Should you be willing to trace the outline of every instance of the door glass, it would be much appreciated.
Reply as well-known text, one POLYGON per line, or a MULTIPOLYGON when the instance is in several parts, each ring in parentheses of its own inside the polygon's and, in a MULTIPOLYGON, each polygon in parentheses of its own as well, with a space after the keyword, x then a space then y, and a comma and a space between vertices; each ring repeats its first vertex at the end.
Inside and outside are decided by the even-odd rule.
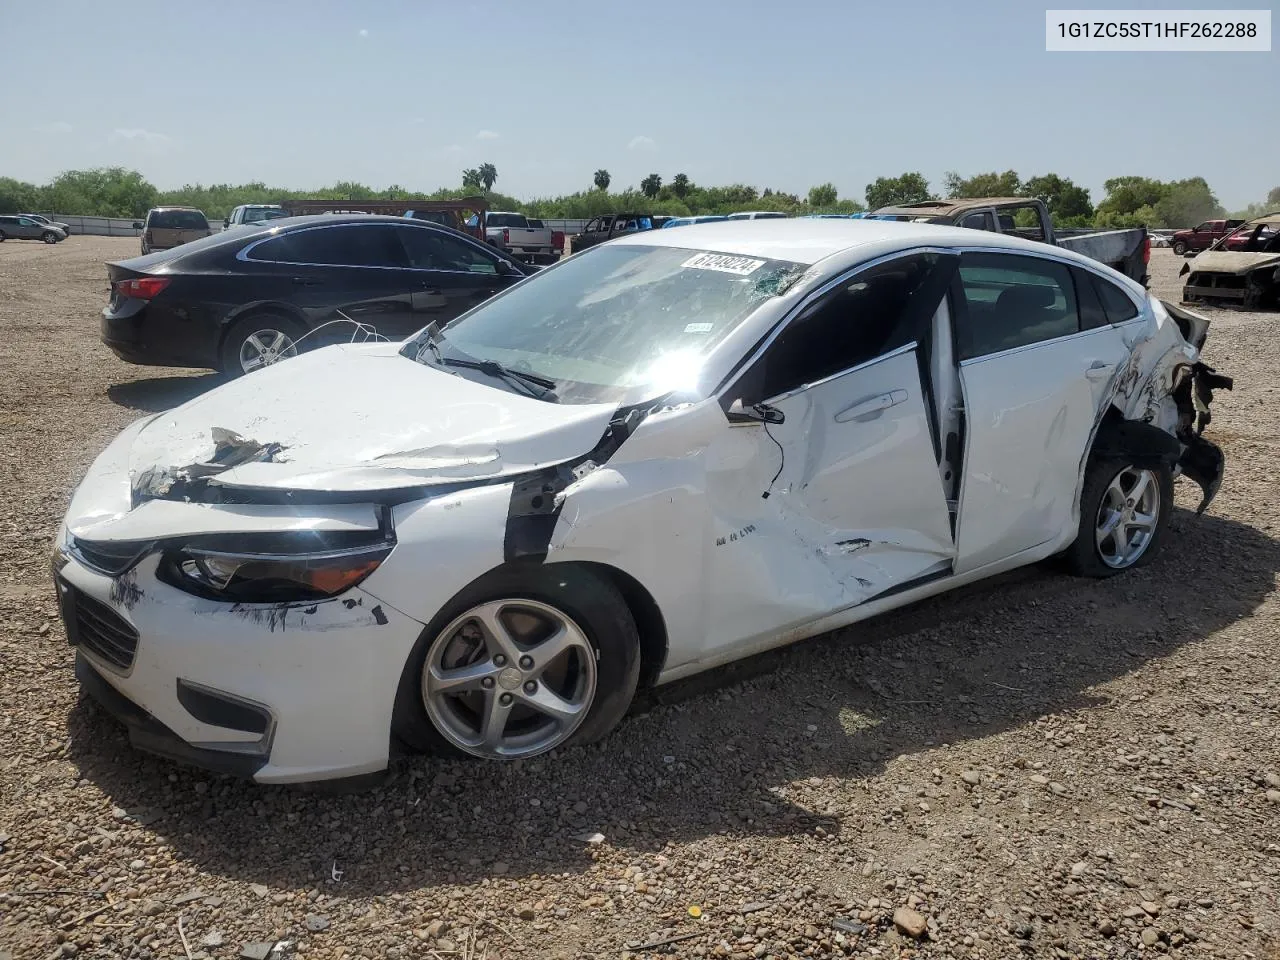
POLYGON ((918 254, 893 260, 859 273, 792 323, 770 347, 764 358, 761 387, 747 390, 754 396, 768 399, 821 380, 889 352, 915 340, 924 320, 932 316, 945 291, 945 282, 929 283, 944 258, 936 254, 918 254))
POLYGON ((1109 323, 1116 324, 1138 317, 1139 312, 1138 308, 1131 299, 1113 284, 1095 276, 1094 281, 1109 323))
POLYGON ((1071 272, 1074 280, 1075 291, 1077 295, 1081 330, 1105 327, 1110 323, 1097 292, 1098 286, 1093 275, 1083 270, 1072 268, 1071 272))
POLYGON ((266 241, 253 247, 250 255, 250 259, 285 263, 367 267, 401 267, 405 265, 403 250, 397 240, 392 227, 385 225, 347 224, 292 232, 266 241))
POLYGON ((961 221, 960 225, 967 228, 991 231, 995 230, 991 216, 989 212, 980 212, 968 215, 961 221))
POLYGON ((401 227, 396 230, 404 247, 408 265, 412 268, 492 275, 497 275, 496 261, 486 253, 472 245, 430 229, 401 227))
POLYGON ((1080 324, 1074 288, 1068 266, 1053 261, 1032 257, 992 253, 967 253, 962 255, 959 269, 964 297, 964 308, 957 319, 956 334, 961 360, 971 359, 1079 332, 1080 324))

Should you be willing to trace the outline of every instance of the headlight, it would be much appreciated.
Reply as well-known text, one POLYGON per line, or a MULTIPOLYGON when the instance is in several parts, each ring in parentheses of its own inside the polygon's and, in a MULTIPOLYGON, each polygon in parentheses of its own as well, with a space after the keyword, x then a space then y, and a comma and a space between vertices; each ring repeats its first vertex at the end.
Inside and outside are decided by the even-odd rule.
POLYGON ((204 538, 166 549, 158 571, 161 578, 180 589, 213 599, 249 603, 298 602, 330 598, 344 592, 369 576, 392 550, 395 541, 381 534, 372 542, 362 533, 362 542, 352 542, 350 538, 330 535, 321 539, 312 533, 294 536, 204 538))

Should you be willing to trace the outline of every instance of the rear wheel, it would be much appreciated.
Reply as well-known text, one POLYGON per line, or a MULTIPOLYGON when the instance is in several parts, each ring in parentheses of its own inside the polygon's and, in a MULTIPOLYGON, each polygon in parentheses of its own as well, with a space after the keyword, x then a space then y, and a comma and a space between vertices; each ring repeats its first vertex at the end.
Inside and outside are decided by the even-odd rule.
POLYGON ((1187 251, 1186 243, 1182 241, 1176 241, 1172 248, 1175 255, 1180 256, 1184 256, 1187 251))
POLYGON ((1108 577, 1149 561, 1158 550, 1172 510, 1172 475, 1168 466, 1138 466, 1119 457, 1092 461, 1087 469, 1081 499, 1080 523, 1077 538, 1064 555, 1072 569, 1079 575, 1101 578, 1108 577))
POLYGON ((238 320, 228 332, 222 346, 220 370, 232 376, 239 376, 297 355, 298 351, 297 342, 307 333, 300 323, 282 315, 271 313, 259 313, 238 320))
POLYGON ((0 242, 3 242, 6 238, 6 237, 3 231, 0 231, 0 242))
POLYGON ((637 686, 640 665, 638 632, 627 605, 610 581, 589 570, 566 564, 511 566, 491 572, 460 593, 427 627, 405 666, 397 697, 393 726, 400 739, 414 749, 507 760, 535 756, 569 743, 588 743, 608 735, 625 714, 637 686))

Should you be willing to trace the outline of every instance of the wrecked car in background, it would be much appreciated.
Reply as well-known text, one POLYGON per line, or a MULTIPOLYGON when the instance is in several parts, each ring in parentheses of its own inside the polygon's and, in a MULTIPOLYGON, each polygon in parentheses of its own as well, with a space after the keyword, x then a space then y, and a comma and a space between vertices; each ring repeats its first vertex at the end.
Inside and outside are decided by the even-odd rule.
POLYGON ((1183 266, 1180 276, 1189 274, 1183 292, 1183 302, 1220 301, 1238 304, 1247 309, 1280 309, 1280 211, 1247 222, 1183 266))
POLYGON ((1140 285, 1082 256, 999 234, 920 224, 796 219, 645 231, 572 257, 515 285, 442 329, 432 324, 404 343, 341 344, 299 355, 130 426, 90 466, 59 529, 54 563, 61 606, 82 687, 125 722, 137 747, 270 783, 344 777, 383 770, 394 746, 511 760, 602 737, 620 721, 638 688, 670 681, 1057 554, 1082 576, 1108 577, 1150 560, 1167 534, 1175 473, 1201 485, 1203 511, 1222 482, 1223 454, 1201 435, 1215 388, 1231 386, 1199 360, 1208 321, 1148 296, 1140 285))

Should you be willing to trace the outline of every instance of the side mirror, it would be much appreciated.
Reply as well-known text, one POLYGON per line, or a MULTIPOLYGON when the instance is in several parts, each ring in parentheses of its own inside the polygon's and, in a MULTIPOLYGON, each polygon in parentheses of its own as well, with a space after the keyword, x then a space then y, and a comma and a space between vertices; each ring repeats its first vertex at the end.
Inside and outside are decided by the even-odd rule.
POLYGON ((229 218, 224 218, 223 223, 223 228, 225 229, 229 228, 230 224, 229 218))
POLYGON ((523 272, 518 269, 513 263, 507 260, 497 260, 497 273, 502 276, 523 276, 523 272))
POLYGON ((132 229, 139 230, 143 229, 143 223, 135 221, 132 225, 132 229))
POLYGON ((780 424, 785 422, 785 416, 782 411, 764 403, 744 404, 743 400, 739 398, 732 403, 726 415, 731 424, 767 423, 780 424))

